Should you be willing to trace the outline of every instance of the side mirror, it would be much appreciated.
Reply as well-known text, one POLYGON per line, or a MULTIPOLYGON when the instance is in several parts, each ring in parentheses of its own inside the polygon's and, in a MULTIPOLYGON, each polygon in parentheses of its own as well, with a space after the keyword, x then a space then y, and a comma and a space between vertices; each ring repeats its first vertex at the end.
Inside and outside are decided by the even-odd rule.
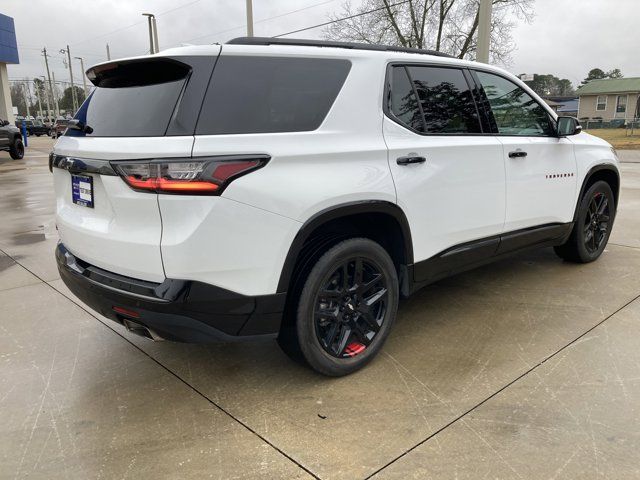
POLYGON ((567 116, 563 116, 557 118, 557 128, 558 136, 561 137, 570 136, 579 134, 582 130, 580 123, 577 118, 567 116))

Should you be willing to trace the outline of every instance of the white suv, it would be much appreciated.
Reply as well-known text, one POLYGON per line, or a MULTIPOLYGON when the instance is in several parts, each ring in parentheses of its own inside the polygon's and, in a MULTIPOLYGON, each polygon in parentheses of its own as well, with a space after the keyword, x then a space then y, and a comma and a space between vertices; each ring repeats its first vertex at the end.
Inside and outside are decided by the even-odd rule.
POLYGON ((96 87, 55 146, 50 158, 57 198, 57 224, 61 240, 56 253, 62 278, 73 292, 95 310, 150 338, 194 342, 276 336, 285 350, 326 375, 345 375, 363 366, 380 350, 396 316, 399 298, 439 279, 531 247, 553 246, 565 261, 588 262, 597 259, 607 244, 618 202, 619 176, 615 152, 606 142, 582 132, 575 118, 559 118, 538 96, 514 76, 492 66, 457 59, 433 52, 392 47, 264 38, 238 38, 226 44, 172 49, 156 55, 115 61, 91 67, 87 74, 96 87))

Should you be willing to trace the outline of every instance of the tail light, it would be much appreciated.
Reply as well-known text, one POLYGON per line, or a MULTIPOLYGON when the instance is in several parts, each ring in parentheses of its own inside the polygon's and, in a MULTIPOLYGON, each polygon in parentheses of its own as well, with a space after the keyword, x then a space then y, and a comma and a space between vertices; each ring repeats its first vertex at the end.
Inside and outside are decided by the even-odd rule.
POLYGON ((146 192, 198 195, 219 195, 234 179, 263 167, 268 161, 270 157, 262 155, 233 156, 198 158, 136 161, 124 162, 111 162, 114 169, 133 190, 146 192))

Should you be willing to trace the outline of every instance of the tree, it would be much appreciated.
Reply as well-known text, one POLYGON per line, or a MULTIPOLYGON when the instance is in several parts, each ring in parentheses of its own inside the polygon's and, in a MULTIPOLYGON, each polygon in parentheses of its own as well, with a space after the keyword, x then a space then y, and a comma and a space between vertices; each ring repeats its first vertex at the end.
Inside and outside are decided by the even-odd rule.
MULTIPOLYGON (((379 43, 399 46, 431 49, 451 54, 461 58, 475 58, 476 44, 479 16, 479 0, 410 0, 399 5, 393 0, 365 0, 355 7, 353 5, 354 0, 345 0, 341 13, 330 16, 331 20, 349 17, 373 10, 373 12, 333 23, 325 28, 323 34, 326 39, 371 43, 379 43)), ((533 0, 493 0, 493 9, 491 29, 491 56, 493 61, 508 62, 514 47, 511 32, 515 25, 514 18, 519 18, 529 22, 533 19, 533 0)))
POLYGON ((27 111, 26 107, 25 90, 25 82, 13 82, 10 87, 11 100, 14 107, 16 107, 18 111, 18 115, 26 116, 27 111))
POLYGON ((573 86, 570 80, 566 79, 561 79, 551 74, 539 75, 534 75, 534 80, 524 82, 538 94, 543 97, 566 96, 571 96, 575 94, 573 86))
POLYGON ((623 78, 623 75, 620 69, 614 69, 607 72, 603 71, 604 70, 598 68, 594 68, 589 71, 587 77, 581 82, 581 86, 593 80, 605 79, 610 78, 616 79, 617 78, 623 78))
MULTIPOLYGON (((72 91, 71 87, 64 88, 63 94, 59 102, 60 109, 72 114, 75 113, 73 104, 72 91)), ((84 90, 78 86, 74 86, 78 103, 78 107, 81 105, 85 98, 84 90)))

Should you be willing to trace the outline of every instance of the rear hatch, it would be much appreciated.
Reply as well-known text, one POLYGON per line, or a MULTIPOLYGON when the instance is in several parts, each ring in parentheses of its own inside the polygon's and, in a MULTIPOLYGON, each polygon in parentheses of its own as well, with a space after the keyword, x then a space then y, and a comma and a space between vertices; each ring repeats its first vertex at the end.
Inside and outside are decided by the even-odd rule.
POLYGON ((162 226, 157 194, 134 190, 118 174, 118 164, 145 159, 172 158, 187 158, 191 156, 197 113, 217 55, 209 49, 208 55, 153 57, 112 62, 94 67, 87 72, 96 87, 77 112, 75 128, 69 128, 56 144, 51 159, 56 196, 56 220, 61 241, 71 253, 82 260, 109 271, 144 280, 160 282, 165 278, 160 249, 162 226))

